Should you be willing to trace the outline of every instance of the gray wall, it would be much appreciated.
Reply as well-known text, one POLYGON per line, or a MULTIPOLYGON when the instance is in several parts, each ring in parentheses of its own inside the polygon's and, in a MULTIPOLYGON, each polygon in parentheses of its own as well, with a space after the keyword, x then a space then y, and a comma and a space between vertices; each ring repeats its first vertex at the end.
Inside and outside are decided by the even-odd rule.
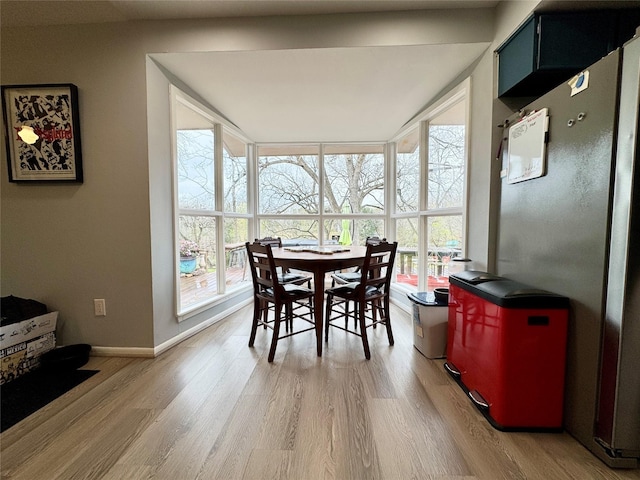
MULTIPOLYGON (((85 182, 81 185, 18 185, 8 183, 4 149, 1 162, 1 294, 39 299, 60 313, 59 341, 64 344, 83 342, 106 347, 153 348, 216 314, 213 310, 178 324, 174 316, 169 153, 168 102, 168 81, 146 55, 161 52, 174 52, 394 45, 503 40, 538 2, 508 2, 516 4, 498 9, 495 35, 492 11, 419 12, 384 14, 256 18, 193 21, 139 22, 1 29, 1 84, 75 83, 79 89, 85 182), (93 317, 93 298, 106 298, 108 317, 93 317)), ((490 255, 490 204, 491 130, 493 75, 492 55, 489 51, 472 74, 474 110, 470 113, 472 127, 469 242, 472 256, 486 263, 490 255)), ((216 307, 220 312, 235 301, 216 307)))
POLYGON ((6 152, 2 149, 1 173, 2 269, 2 294, 33 298, 60 312, 59 342, 65 344, 83 342, 98 345, 133 347, 152 345, 152 293, 150 256, 149 208, 146 128, 146 96, 143 42, 134 25, 124 24, 41 27, 36 29, 2 28, 1 59, 1 84, 75 83, 79 88, 80 116, 85 183, 78 185, 18 185, 7 182, 6 152), (107 317, 97 318, 93 315, 93 298, 106 298, 107 317))

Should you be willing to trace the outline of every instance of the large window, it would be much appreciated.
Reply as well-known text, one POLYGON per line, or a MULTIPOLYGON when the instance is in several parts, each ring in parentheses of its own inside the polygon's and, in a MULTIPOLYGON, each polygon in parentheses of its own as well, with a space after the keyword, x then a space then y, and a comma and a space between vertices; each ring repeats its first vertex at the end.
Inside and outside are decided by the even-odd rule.
POLYGON ((258 180, 259 230, 260 236, 280 236, 285 244, 309 245, 339 243, 344 245, 363 244, 367 236, 384 236, 385 196, 385 166, 384 145, 344 145, 323 144, 319 145, 263 145, 258 147, 258 180))
POLYGON ((247 191, 247 144, 237 135, 231 132, 203 107, 177 91, 174 97, 175 153, 176 267, 176 282, 177 312, 179 316, 210 302, 221 294, 246 280, 244 265, 245 261, 244 244, 248 239, 249 223, 247 191))
POLYGON ((364 245, 366 238, 373 236, 398 241, 395 285, 411 290, 427 290, 446 285, 453 260, 465 254, 466 164, 466 87, 462 87, 401 131, 391 143, 345 144, 270 144, 252 145, 238 130, 192 99, 176 90, 174 101, 175 143, 175 198, 177 306, 179 318, 199 310, 221 296, 251 282, 246 273, 245 242, 256 237, 282 237, 284 245, 364 245))
POLYGON ((396 238, 399 244, 396 272, 396 282, 412 290, 432 290, 437 287, 448 286, 448 277, 456 258, 463 258, 465 250, 466 168, 466 115, 467 101, 465 88, 460 88, 440 105, 429 112, 418 122, 400 136, 395 142, 396 160, 396 187, 394 220, 396 238))

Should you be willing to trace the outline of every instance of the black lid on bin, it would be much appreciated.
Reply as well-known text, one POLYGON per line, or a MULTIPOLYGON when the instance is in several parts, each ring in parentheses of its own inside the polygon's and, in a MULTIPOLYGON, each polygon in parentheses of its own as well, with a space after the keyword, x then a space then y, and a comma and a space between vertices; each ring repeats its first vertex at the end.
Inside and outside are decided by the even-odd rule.
POLYGON ((433 295, 426 292, 416 292, 414 293, 408 293, 407 296, 413 303, 424 306, 449 306, 445 303, 443 304, 435 302, 433 295))
POLYGON ((502 279, 497 281, 487 282, 479 284, 474 287, 473 293, 482 298, 496 305, 507 308, 561 309, 569 308, 569 298, 556 294, 508 279, 502 279))
POLYGON ((487 272, 481 271, 471 270, 467 270, 454 274, 450 275, 449 280, 452 283, 460 282, 462 284, 475 285, 489 281, 500 280, 503 278, 487 272))

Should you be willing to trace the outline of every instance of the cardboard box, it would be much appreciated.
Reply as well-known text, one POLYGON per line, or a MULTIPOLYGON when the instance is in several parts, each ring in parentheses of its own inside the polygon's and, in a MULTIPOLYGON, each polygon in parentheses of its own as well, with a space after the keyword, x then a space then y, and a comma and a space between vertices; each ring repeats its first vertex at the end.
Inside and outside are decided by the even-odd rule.
POLYGON ((39 357, 44 353, 55 348, 55 334, 58 312, 53 312, 43 315, 8 325, 0 327, 0 385, 10 381, 38 367, 40 363, 39 357))
POLYGON ((4 349, 22 342, 26 342, 32 339, 48 333, 55 332, 58 315, 58 312, 51 312, 46 314, 0 327, 0 350, 4 349))

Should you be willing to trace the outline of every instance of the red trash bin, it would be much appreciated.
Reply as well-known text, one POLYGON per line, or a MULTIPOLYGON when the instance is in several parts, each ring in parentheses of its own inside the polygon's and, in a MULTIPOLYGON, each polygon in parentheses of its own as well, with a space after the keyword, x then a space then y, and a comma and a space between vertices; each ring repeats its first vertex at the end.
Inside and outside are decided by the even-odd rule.
POLYGON ((445 366, 494 427, 500 430, 562 430, 567 331, 569 303, 568 298, 483 272, 466 271, 450 277, 447 359, 445 366))

